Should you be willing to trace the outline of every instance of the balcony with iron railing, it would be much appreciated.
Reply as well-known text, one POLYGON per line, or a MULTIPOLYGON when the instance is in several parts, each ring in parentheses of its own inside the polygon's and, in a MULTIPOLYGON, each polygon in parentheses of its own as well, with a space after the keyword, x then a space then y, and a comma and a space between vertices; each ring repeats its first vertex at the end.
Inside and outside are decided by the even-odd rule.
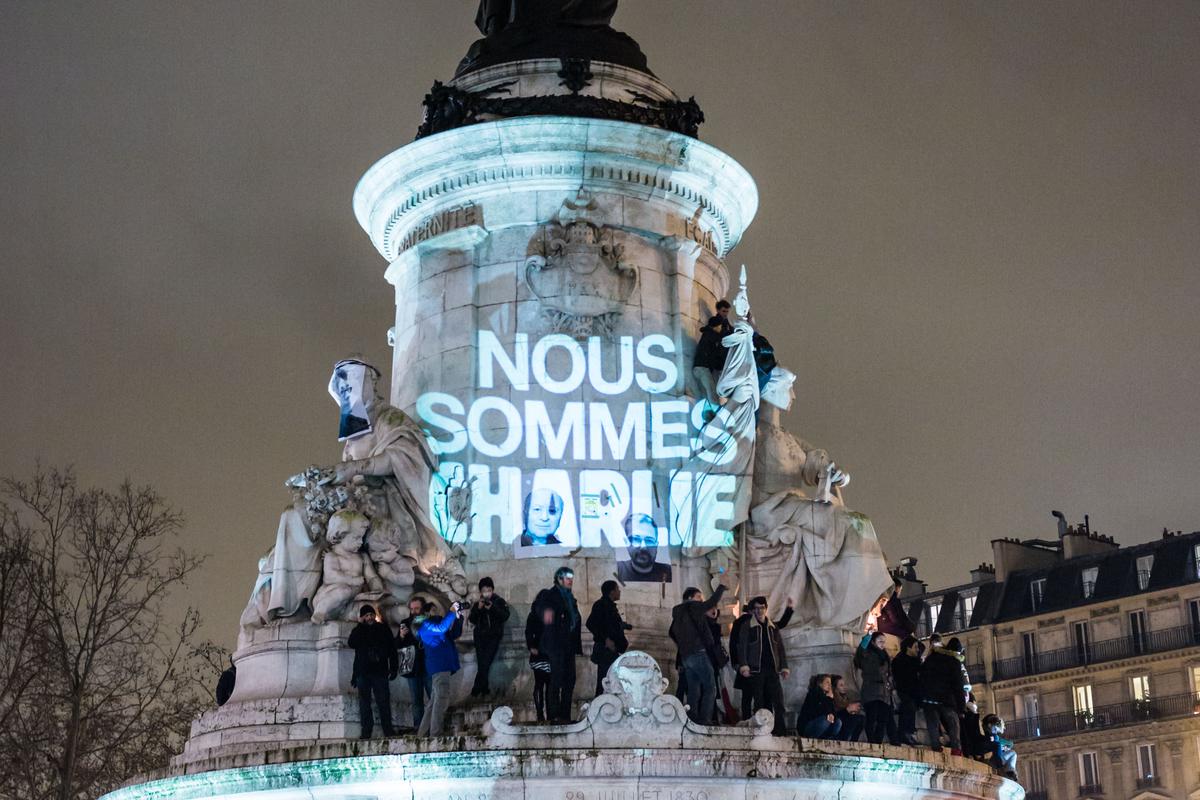
POLYGON ((1088 784, 1080 785, 1078 795, 1079 798, 1089 798, 1103 794, 1103 789, 1102 785, 1097 783, 1098 784, 1088 784))
POLYGON ((1157 776, 1153 776, 1151 777, 1141 777, 1136 779, 1136 788, 1139 790, 1143 790, 1161 787, 1161 779, 1157 776))
POLYGON ((1200 694, 1187 693, 1100 706, 1086 712, 1067 712, 1015 719, 1006 726, 1006 733, 1015 740, 1024 740, 1046 738, 1094 730, 1132 725, 1158 720, 1195 716, 1200 716, 1200 694))
POLYGON ((1049 795, 1048 790, 1027 790, 1025 794, 1025 800, 1049 800, 1049 795))
POLYGON ((1185 625, 1176 627, 1094 642, 1080 643, 1070 647, 1024 655, 1012 658, 993 661, 992 680, 1002 680, 1079 667, 1147 654, 1156 653, 1196 646, 1200 646, 1200 627, 1185 625))

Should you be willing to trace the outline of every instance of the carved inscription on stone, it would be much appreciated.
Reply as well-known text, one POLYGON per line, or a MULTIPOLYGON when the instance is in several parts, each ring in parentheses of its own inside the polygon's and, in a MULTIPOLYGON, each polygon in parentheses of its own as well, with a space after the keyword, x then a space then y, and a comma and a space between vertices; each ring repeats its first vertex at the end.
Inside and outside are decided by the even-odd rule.
POLYGON ((707 251, 714 255, 718 255, 713 234, 711 231, 704 228, 695 220, 689 219, 683 220, 683 234, 684 238, 694 241, 701 245, 707 251))
POLYGON ((402 252, 418 244, 450 231, 482 224, 482 209, 473 202, 437 213, 425 220, 406 235, 399 245, 398 252, 402 252))

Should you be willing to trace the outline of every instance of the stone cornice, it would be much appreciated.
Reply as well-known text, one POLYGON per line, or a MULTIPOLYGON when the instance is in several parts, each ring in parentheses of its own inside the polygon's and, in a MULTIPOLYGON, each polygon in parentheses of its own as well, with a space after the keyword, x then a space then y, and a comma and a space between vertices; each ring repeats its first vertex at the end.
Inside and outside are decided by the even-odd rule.
POLYGON ((749 173, 722 151, 683 135, 641 125, 597 119, 546 116, 486 122, 429 136, 391 153, 366 172, 353 195, 356 217, 381 254, 390 262, 396 258, 408 232, 433 215, 471 202, 482 203, 495 196, 538 191, 566 192, 584 185, 593 191, 608 192, 674 205, 683 219, 697 218, 713 235, 715 252, 723 258, 736 244, 757 210, 757 189, 749 173))

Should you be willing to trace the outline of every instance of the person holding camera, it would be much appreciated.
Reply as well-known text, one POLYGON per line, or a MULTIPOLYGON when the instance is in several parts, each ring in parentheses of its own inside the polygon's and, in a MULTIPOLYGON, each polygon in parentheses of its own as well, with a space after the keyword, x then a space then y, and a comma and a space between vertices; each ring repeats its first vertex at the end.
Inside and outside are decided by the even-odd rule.
POLYGON ((467 620, 472 626, 472 635, 476 653, 477 670, 471 693, 471 697, 482 697, 489 694, 489 671, 497 655, 504 633, 504 626, 510 615, 510 610, 506 601, 495 592, 493 579, 489 577, 483 577, 478 584, 480 594, 479 599, 472 604, 467 620))
POLYGON ((625 633, 633 627, 622 619, 616 604, 620 599, 621 591, 617 581, 609 580, 601 584, 602 595, 593 605, 585 626, 594 636, 594 644, 591 660, 597 667, 597 672, 595 697, 603 693, 603 680, 611 666, 619 656, 628 649, 628 643, 625 633))
POLYGON ((450 696, 450 678, 460 667, 457 651, 454 642, 462 633, 462 619, 466 612, 456 600, 451 606, 451 613, 444 617, 430 616, 434 608, 433 603, 427 603, 422 614, 414 620, 416 635, 424 647, 426 671, 429 677, 432 690, 429 703, 422 718, 417 732, 417 736, 440 736, 443 732, 445 714, 448 708, 450 696))
POLYGON ((378 621, 374 607, 368 604, 360 607, 359 622, 351 632, 346 645, 355 652, 350 685, 358 690, 360 719, 360 739, 370 739, 373 727, 373 716, 370 697, 374 696, 384 734, 388 737, 394 736, 391 714, 389 681, 397 676, 398 664, 396 648, 392 634, 388 626, 378 621))

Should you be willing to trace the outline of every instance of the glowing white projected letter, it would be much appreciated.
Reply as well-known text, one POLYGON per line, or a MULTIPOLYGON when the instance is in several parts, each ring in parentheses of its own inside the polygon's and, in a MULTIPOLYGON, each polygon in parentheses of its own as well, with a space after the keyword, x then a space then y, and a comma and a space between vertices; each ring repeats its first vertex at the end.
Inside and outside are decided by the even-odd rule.
POLYGON ((516 451, 523 433, 523 427, 519 413, 511 403, 499 397, 481 397, 473 403, 468 416, 467 425, 471 446, 481 455, 497 458, 509 456, 516 451), (505 438, 497 445, 486 440, 483 431, 482 418, 487 411, 498 411, 505 419, 505 426, 495 428, 505 431, 505 438))
POLYGON ((731 498, 736 494, 737 488, 738 476, 708 473, 697 477, 697 495, 700 499, 695 508, 695 545, 701 547, 718 547, 727 546, 732 543, 732 532, 729 528, 735 513, 735 506, 733 502, 722 498, 731 498))
POLYGON ((546 489, 558 495, 563 504, 559 526, 554 534, 562 546, 569 547, 577 547, 579 543, 578 517, 575 502, 575 495, 572 487, 569 473, 565 470, 549 469, 540 469, 535 471, 532 486, 533 490, 546 489))
POLYGON ((478 345, 479 387, 489 389, 495 386, 494 366, 493 361, 500 366, 503 373, 513 388, 519 391, 527 391, 529 387, 529 356, 528 333, 516 333, 514 339, 514 357, 510 359, 508 354, 493 331, 481 330, 478 333, 478 345))
POLYGON ((591 385, 600 393, 610 395, 620 395, 631 388, 634 378, 634 347, 632 337, 622 336, 617 347, 619 359, 618 371, 616 380, 611 382, 604 378, 603 361, 604 340, 600 337, 589 337, 588 342, 588 378, 591 385))
POLYGON ((629 546, 624 529, 624 521, 629 512, 631 500, 628 484, 623 474, 610 470, 584 470, 579 473, 580 487, 580 537, 582 547, 599 547, 602 543, 602 536, 610 547, 623 548, 629 546))
POLYGON ((651 402, 651 432, 652 440, 651 449, 652 459, 686 458, 690 453, 688 443, 688 426, 686 421, 666 421, 667 415, 681 414, 687 416, 689 403, 685 400, 671 400, 651 402), (665 439, 669 436, 682 437, 681 444, 667 444, 665 439))
POLYGON ((438 406, 445 406, 451 414, 462 415, 466 412, 462 402, 452 395, 439 392, 429 392, 418 397, 416 404, 416 411, 419 418, 425 422, 451 434, 449 441, 439 440, 431 434, 429 439, 432 452, 437 455, 457 453, 467 445, 468 437, 466 428, 459 420, 443 415, 433 409, 438 406))
POLYGON ((586 441, 584 427, 584 404, 580 402, 569 402, 565 404, 559 427, 555 430, 547 412, 546 404, 542 401, 525 401, 525 416, 527 433, 526 442, 526 458, 535 459, 540 456, 540 442, 545 441, 547 454, 552 459, 563 460, 567 445, 571 443, 571 459, 580 460, 586 459, 586 441))
POLYGON ((671 476, 669 490, 669 527, 671 531, 671 541, 680 543, 685 547, 695 546, 694 522, 695 518, 695 497, 693 489, 693 474, 689 471, 681 470, 671 476))
POLYGON ((676 364, 672 359, 653 354, 650 350, 657 347, 665 353, 671 354, 675 352, 674 342, 668 336, 661 334, 652 334, 641 339, 637 346, 637 360, 645 367, 663 372, 663 376, 659 381, 652 380, 646 373, 638 373, 637 382, 640 388, 649 393, 660 393, 667 392, 675 386, 678 376, 676 364))
POLYGON ((624 417, 619 432, 613 419, 610 406, 606 403, 593 402, 589 404, 590 459, 596 461, 604 458, 604 444, 607 443, 612 458, 616 460, 624 459, 628 455, 630 443, 634 445, 634 459, 644 459, 646 455, 646 412, 644 403, 636 402, 627 404, 624 417))
POLYGON ((694 403, 690 416, 692 427, 700 432, 698 436, 692 438, 690 446, 698 459, 716 466, 721 466, 732 462, 738 453, 738 442, 736 437, 730 430, 730 414, 727 407, 721 406, 711 420, 705 425, 702 414, 709 407, 705 400, 694 403))
POLYGON ((540 339, 534 346, 531 358, 531 365, 534 378, 546 391, 558 394, 567 394, 581 387, 586 371, 586 359, 583 349, 579 343, 565 334, 551 334, 540 339), (550 376, 547 367, 547 358, 550 351, 556 347, 564 349, 568 354, 571 364, 569 373, 565 379, 560 380, 550 376))
POLYGON ((494 541, 492 519, 498 520, 499 542, 506 544, 510 543, 521 533, 522 523, 521 469, 514 467, 499 467, 497 471, 496 487, 493 492, 490 466, 472 464, 468 469, 469 480, 473 480, 471 501, 472 521, 471 541, 486 543, 494 541))
POLYGON ((447 493, 451 486, 461 486, 464 476, 464 465, 450 461, 442 461, 430 479, 428 503, 430 523, 446 541, 462 543, 466 541, 468 533, 468 525, 457 521, 450 516, 447 493))

